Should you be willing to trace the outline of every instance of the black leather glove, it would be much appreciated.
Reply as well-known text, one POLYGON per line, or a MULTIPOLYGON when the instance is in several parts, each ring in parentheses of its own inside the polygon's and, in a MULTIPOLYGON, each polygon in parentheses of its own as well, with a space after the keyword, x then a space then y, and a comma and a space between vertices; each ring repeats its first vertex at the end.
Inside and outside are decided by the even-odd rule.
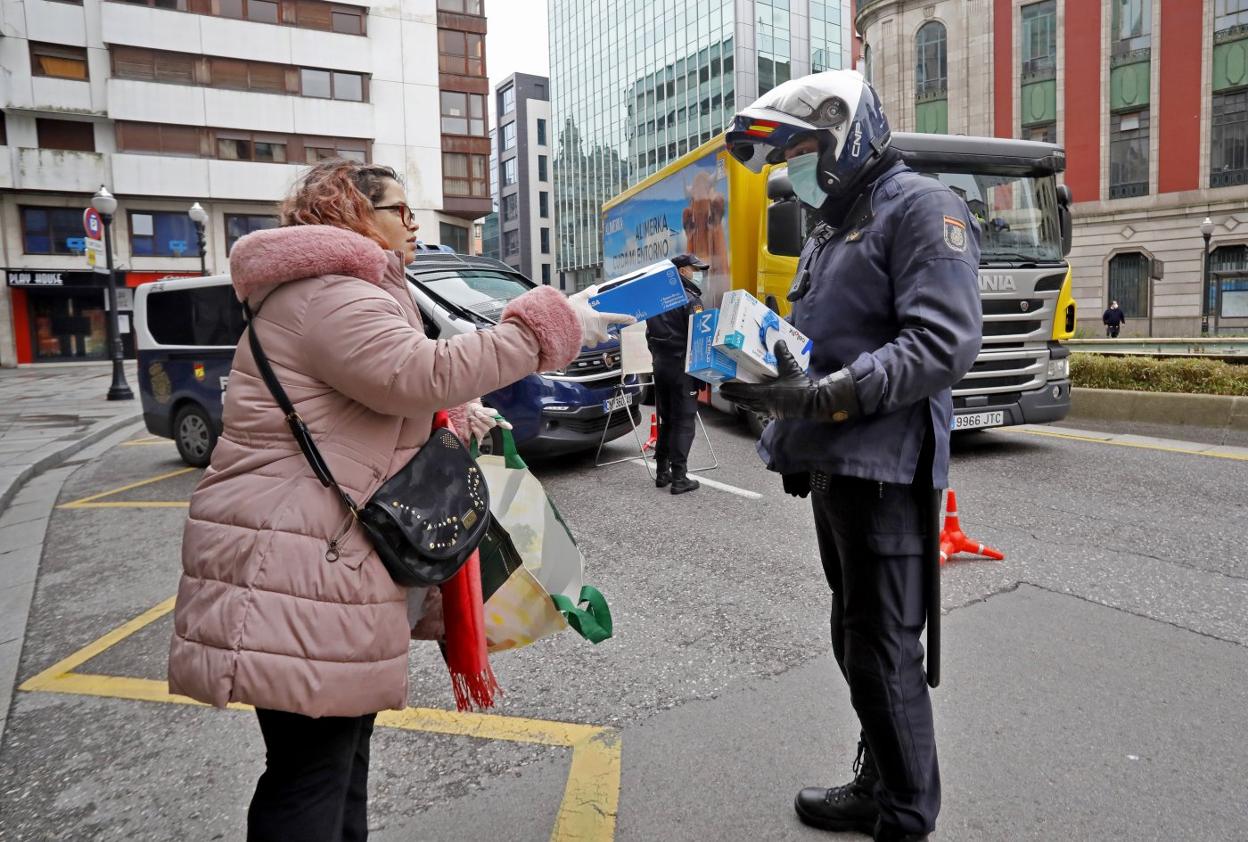
POLYGON ((777 362, 778 378, 761 384, 727 383, 720 388, 722 396, 752 411, 781 419, 802 419, 838 423, 857 417, 861 413, 851 373, 844 368, 816 381, 811 380, 802 370, 784 343, 778 340, 773 350, 777 362))
POLYGON ((782 475, 783 488, 786 494, 801 498, 807 497, 811 491, 810 476, 809 472, 801 472, 799 473, 782 475))

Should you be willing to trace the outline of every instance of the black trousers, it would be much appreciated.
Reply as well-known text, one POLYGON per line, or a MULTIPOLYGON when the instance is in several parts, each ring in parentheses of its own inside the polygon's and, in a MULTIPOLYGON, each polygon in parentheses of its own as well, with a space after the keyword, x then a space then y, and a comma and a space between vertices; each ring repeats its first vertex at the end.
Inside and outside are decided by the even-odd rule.
POLYGON ((662 356, 655 354, 654 361, 655 396, 659 430, 655 456, 660 463, 669 462, 673 475, 680 477, 686 474, 689 454, 695 435, 698 384, 695 379, 686 374, 683 356, 662 356))
POLYGON ((266 769, 259 779, 248 813, 248 842, 276 842, 288 840, 303 842, 362 842, 367 839, 367 783, 370 742, 375 716, 313 718, 294 713, 256 709, 266 749, 266 769))
POLYGON ((923 663, 924 651, 919 638, 926 619, 924 583, 930 563, 923 555, 924 528, 937 492, 919 486, 904 486, 843 477, 831 477, 828 490, 811 493, 821 560, 832 592, 831 635, 835 659, 849 686, 852 703, 881 778, 875 792, 882 823, 907 834, 932 832, 940 805, 940 783, 931 706, 923 663))
POLYGON ((1118 338, 1120 331, 1120 325, 1116 324, 1106 326, 1106 333, 1108 338, 1118 338))

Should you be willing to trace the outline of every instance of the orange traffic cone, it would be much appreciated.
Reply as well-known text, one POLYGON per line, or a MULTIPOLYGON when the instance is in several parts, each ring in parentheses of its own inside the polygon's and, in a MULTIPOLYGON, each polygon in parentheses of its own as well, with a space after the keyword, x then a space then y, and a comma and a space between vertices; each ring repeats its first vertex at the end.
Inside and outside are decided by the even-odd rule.
POLYGON ((651 427, 649 437, 644 446, 643 449, 647 451, 653 450, 657 447, 658 431, 658 423, 656 413, 651 413, 651 427))
POLYGON ((949 489, 948 494, 945 519, 940 538, 940 560, 942 564, 959 553, 970 553, 996 560, 1004 560, 1004 554, 997 550, 969 539, 962 530, 958 517, 955 491, 949 489))

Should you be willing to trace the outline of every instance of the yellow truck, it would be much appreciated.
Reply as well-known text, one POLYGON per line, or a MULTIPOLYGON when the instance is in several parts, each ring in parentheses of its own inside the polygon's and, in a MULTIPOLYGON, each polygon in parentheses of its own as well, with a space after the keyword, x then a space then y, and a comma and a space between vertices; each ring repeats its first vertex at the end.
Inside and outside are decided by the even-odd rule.
MULTIPOLYGON (((1071 239, 1070 192, 1056 180, 1065 167, 1065 153, 1059 145, 1019 140, 944 135, 893 133, 893 143, 913 169, 944 182, 967 203, 981 230, 980 284, 984 331, 982 350, 971 371, 954 389, 954 431, 1060 420, 1070 411, 1069 352, 1061 343, 1074 336, 1076 312, 1067 257, 1071 239)), ((725 291, 743 288, 787 316, 787 296, 806 235, 814 223, 794 196, 783 163, 755 175, 726 153, 721 135, 689 153, 608 202, 602 208, 604 275, 608 279, 682 252, 692 251, 711 265, 702 282, 706 307, 716 307, 725 291)), ((704 400, 726 410, 736 409, 708 389, 704 400)))

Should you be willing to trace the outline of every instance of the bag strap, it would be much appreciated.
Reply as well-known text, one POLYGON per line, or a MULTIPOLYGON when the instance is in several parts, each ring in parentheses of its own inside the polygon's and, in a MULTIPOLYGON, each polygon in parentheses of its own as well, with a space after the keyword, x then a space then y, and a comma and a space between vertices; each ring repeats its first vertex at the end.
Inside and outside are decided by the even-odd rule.
MULTIPOLYGON (((519 454, 511 431, 500 427, 493 427, 490 432, 491 440, 494 446, 493 453, 496 455, 500 453, 504 456, 506 470, 527 470, 527 465, 519 454)), ((470 443, 470 455, 475 460, 481 455, 478 441, 474 435, 470 443)))
POLYGON ((551 599, 573 629, 591 643, 597 644, 613 636, 613 623, 609 607, 603 595, 596 588, 586 585, 580 591, 578 602, 586 604, 588 608, 584 609, 562 594, 551 594, 551 599))
POLYGON ((256 312, 252 310, 245 299, 242 304, 248 324, 247 332, 251 350, 265 384, 283 412, 291 433, 314 473, 324 486, 334 488, 353 515, 358 513, 357 504, 335 480, 327 463, 316 446, 308 428, 297 412, 273 370, 256 334, 256 312))

